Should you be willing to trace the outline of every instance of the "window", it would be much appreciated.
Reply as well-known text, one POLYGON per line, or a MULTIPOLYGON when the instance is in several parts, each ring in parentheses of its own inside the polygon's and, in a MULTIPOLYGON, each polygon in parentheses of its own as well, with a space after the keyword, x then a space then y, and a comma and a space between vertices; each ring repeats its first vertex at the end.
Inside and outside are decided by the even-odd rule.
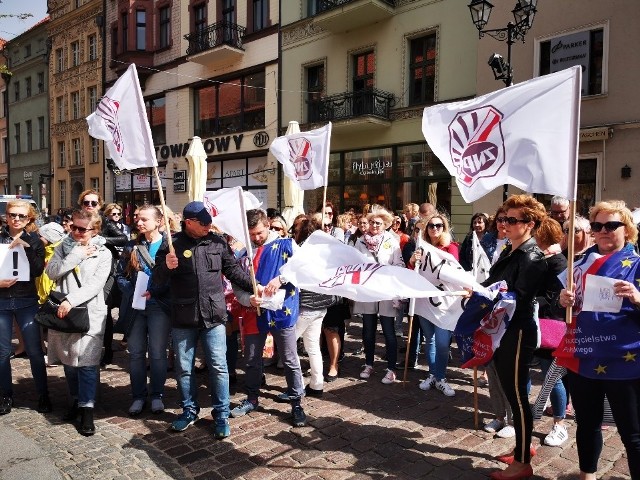
POLYGON ((80 96, 79 92, 72 92, 71 95, 72 115, 72 119, 78 119, 80 116, 80 96))
POLYGON ((221 19, 225 23, 225 28, 223 28, 223 40, 226 42, 230 42, 234 41, 237 34, 236 30, 232 28, 232 24, 236 24, 235 9, 235 0, 222 0, 221 19))
POLYGON ((75 166, 79 166, 82 165, 81 148, 81 143, 79 138, 74 138, 76 139, 72 139, 73 158, 74 164, 75 166))
POLYGON ((539 71, 540 75, 557 72, 575 65, 581 65, 583 71, 582 76, 582 88, 581 92, 583 96, 596 95, 604 93, 604 28, 597 28, 573 33, 541 42, 540 47, 540 58, 539 71))
POLYGON ((145 51, 146 47, 146 11, 142 10, 136 10, 136 49, 145 51))
POLYGON ((26 77, 25 80, 25 92, 26 98, 27 98, 31 97, 32 93, 32 84, 31 77, 26 77))
POLYGON ((315 15, 319 12, 320 8, 320 4, 319 6, 321 0, 307 0, 307 16, 311 16, 315 15))
POLYGON ((57 120, 59 123, 65 121, 64 102, 64 97, 61 96, 56 99, 56 114, 57 120))
POLYGON ((373 51, 369 51, 354 56, 353 73, 353 93, 367 89, 373 88, 374 84, 375 64, 375 55, 373 51))
POLYGON ((45 86, 44 81, 45 83, 44 76, 44 72, 39 72, 37 75, 37 79, 38 83, 37 88, 38 86, 38 93, 43 93, 45 89, 45 86))
POLYGON ((268 0, 252 0, 252 16, 253 14, 252 23, 253 32, 261 30, 269 26, 269 4, 268 0))
POLYGON ((8 94, 7 89, 3 87, 0 91, 0 117, 4 119, 7 115, 8 105, 8 94))
POLYGON ((97 59, 97 36, 94 34, 88 37, 88 61, 92 61, 97 59))
POLYGON ((325 70, 324 63, 320 65, 310 66, 306 68, 307 113, 309 122, 315 121, 322 116, 320 99, 325 94, 325 70))
POLYGON ((57 150, 58 152, 58 166, 61 167, 66 167, 67 162, 66 159, 66 145, 64 141, 59 141, 57 150))
POLYGON ((39 148, 44 150, 45 146, 45 118, 44 116, 40 116, 39 118, 38 116, 38 126, 39 148))
POLYGON ((124 12, 121 16, 122 36, 121 41, 122 39, 122 52, 124 52, 128 51, 128 13, 124 12))
POLYGON ((116 57, 118 53, 118 43, 119 39, 118 30, 117 26, 113 26, 111 32, 111 53, 112 57, 116 57))
POLYGON ((71 50, 72 66, 74 67, 79 65, 80 63, 80 46, 78 41, 76 41, 71 43, 71 50))
POLYGON ((19 101, 20 99, 20 84, 21 83, 17 82, 15 83, 14 84, 14 101, 19 101))
POLYGON ((66 180, 59 180, 58 183, 59 198, 60 204, 63 208, 68 205, 67 202, 67 184, 66 180))
POLYGON ((27 151, 29 152, 33 150, 33 144, 32 142, 33 138, 32 121, 30 120, 25 121, 26 127, 26 133, 27 147, 27 151))
POLYGON ((60 48, 56 50, 55 56, 56 60, 56 72, 62 72, 64 69, 64 59, 63 50, 64 49, 60 48))
POLYGON ((195 5, 193 10, 194 14, 194 29, 195 33, 203 31, 207 28, 207 15, 206 4, 202 3, 201 4, 195 5))
POLYGON ((265 74, 263 72, 246 76, 244 80, 243 103, 243 108, 244 112, 243 119, 243 130, 251 130, 264 128, 265 122, 265 74))
POLYGON ((2 155, 0 155, 0 163, 5 164, 7 163, 7 160, 9 156, 9 143, 7 137, 2 137, 2 155))
POLYGON ((17 123, 15 125, 14 123, 15 135, 14 139, 15 137, 16 146, 15 153, 17 154, 21 153, 21 141, 20 134, 21 136, 20 125, 21 124, 17 123))
POLYGON ((146 100, 145 103, 147 115, 151 129, 153 141, 154 145, 161 145, 166 144, 166 101, 164 97, 146 100))
POLYGON ((93 177, 91 178, 90 179, 90 183, 91 187, 90 188, 98 192, 99 192, 99 178, 97 177, 93 177))
POLYGON ((96 138, 91 137, 91 158, 90 163, 99 163, 99 140, 95 139, 96 138))
POLYGON ((415 105, 434 102, 435 88, 436 41, 436 34, 431 34, 424 37, 411 40, 410 44, 409 85, 409 105, 415 105))
POLYGON ((29 44, 25 46, 24 51, 24 57, 25 59, 31 56, 31 44, 29 44))
POLYGON ((89 87, 87 90, 87 104, 89 109, 88 114, 89 114, 93 113, 96 109, 97 103, 97 87, 93 86, 94 87, 89 87))
POLYGON ((171 40, 171 10, 169 6, 159 8, 159 48, 165 48, 170 46, 171 40))

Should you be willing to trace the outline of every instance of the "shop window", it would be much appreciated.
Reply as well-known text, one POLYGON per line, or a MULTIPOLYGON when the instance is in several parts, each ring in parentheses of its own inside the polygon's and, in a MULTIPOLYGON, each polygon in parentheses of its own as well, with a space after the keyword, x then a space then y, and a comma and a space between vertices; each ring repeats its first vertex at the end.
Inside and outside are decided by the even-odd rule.
POLYGON ((434 102, 435 78, 436 52, 436 34, 431 34, 426 36, 414 39, 410 41, 409 87, 409 105, 417 105, 434 102))
POLYGON ((243 130, 253 130, 265 127, 265 74, 261 72, 256 74, 247 76, 244 81, 243 108, 244 113, 243 118, 243 130))
POLYGON ((166 102, 165 97, 158 97, 160 98, 150 99, 145 101, 147 116, 151 129, 153 141, 154 145, 161 145, 166 144, 166 102))

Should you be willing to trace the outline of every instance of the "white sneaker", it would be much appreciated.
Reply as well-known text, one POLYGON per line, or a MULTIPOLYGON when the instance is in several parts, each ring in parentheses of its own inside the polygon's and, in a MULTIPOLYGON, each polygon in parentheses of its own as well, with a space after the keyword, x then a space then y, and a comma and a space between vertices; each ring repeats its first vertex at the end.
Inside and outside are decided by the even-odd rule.
POLYGON ((365 365, 359 376, 360 376, 361 379, 368 379, 373 374, 374 370, 372 366, 366 365, 365 365))
POLYGON ((384 384, 393 384, 396 380, 396 375, 394 371, 388 369, 386 375, 382 378, 381 382, 384 384))
POLYGON ((568 438, 568 433, 566 428, 564 425, 555 423, 551 431, 544 439, 544 444, 550 446, 559 446, 563 444, 568 438))
POLYGON ((483 428, 485 432, 494 433, 502 429, 505 425, 504 421, 499 419, 494 419, 489 422, 485 424, 483 428))
POLYGON ((419 383, 419 388, 422 390, 430 390, 435 384, 436 380, 433 374, 430 374, 428 378, 419 383))
POLYGON ((435 388, 443 393, 446 397, 451 397, 455 395, 455 392, 451 386, 447 383, 446 379, 441 379, 443 380, 437 380, 435 383, 435 388))
POLYGON ((515 436, 515 431, 514 427, 510 425, 506 425, 496 433, 497 436, 501 438, 511 438, 515 436))

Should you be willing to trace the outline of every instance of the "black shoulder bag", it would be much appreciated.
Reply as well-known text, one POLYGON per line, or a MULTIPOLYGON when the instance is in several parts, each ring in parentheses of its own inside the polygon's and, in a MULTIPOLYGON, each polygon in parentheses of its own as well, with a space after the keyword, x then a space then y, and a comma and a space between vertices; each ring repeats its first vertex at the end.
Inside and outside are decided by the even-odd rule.
MULTIPOLYGON (((72 308, 64 318, 59 318, 57 315, 58 307, 65 301, 67 294, 55 291, 51 291, 49 294, 45 303, 41 305, 39 310, 35 316, 35 320, 43 327, 54 330, 67 333, 87 333, 90 327, 89 316, 86 304, 79 305, 72 308)), ((81 283, 74 268, 72 272, 79 288, 81 288, 81 283)))

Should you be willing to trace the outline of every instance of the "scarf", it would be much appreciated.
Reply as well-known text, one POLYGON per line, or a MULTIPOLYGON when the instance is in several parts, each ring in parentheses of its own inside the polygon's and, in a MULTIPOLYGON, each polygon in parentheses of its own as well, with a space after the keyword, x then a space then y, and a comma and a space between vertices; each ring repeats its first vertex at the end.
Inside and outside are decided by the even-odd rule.
POLYGON ((363 240, 369 252, 376 254, 378 251, 382 242, 384 233, 381 233, 376 235, 372 235, 369 233, 365 233, 363 236, 363 240))

